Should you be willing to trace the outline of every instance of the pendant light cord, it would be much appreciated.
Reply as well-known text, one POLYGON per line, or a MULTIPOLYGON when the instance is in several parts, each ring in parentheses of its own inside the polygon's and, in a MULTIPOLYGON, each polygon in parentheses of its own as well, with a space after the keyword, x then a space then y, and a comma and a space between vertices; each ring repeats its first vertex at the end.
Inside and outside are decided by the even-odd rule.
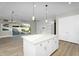
POLYGON ((47 9, 48 5, 47 4, 45 5, 46 9, 46 21, 47 19, 47 9))
POLYGON ((34 3, 33 1, 33 14, 32 18, 33 22, 35 19, 34 8, 35 8, 34 3))
POLYGON ((34 15, 34 1, 33 3, 33 17, 34 15))

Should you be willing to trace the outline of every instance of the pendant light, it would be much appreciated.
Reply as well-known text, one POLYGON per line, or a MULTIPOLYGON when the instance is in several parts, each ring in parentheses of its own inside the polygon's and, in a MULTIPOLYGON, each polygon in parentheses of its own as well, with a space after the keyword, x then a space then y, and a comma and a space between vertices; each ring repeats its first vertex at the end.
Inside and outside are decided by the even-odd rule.
POLYGON ((46 9, 46 17, 45 22, 47 23, 48 22, 47 17, 47 9, 48 5, 47 4, 45 5, 46 9))
POLYGON ((35 18, 34 10, 36 6, 33 2, 33 14, 32 19, 34 22, 35 18))
POLYGON ((15 13, 12 9, 11 14, 10 23, 16 23, 15 17, 13 16, 15 16, 14 13, 15 13))
POLYGON ((13 22, 13 19, 14 11, 11 11, 11 22, 13 22))

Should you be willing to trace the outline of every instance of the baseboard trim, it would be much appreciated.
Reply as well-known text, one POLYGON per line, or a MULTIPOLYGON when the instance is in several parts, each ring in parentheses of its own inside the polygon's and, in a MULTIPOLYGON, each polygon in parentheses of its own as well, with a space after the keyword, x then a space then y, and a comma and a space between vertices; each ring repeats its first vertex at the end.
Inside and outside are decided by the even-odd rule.
POLYGON ((65 40, 59 40, 62 41, 69 42, 70 43, 79 45, 79 43, 77 43, 65 40))

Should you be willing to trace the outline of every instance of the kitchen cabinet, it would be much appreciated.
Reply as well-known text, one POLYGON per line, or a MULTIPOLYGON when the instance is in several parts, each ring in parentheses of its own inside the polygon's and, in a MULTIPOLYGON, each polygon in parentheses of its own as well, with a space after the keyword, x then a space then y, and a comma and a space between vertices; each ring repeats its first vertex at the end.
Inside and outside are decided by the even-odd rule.
MULTIPOLYGON (((28 39, 23 37, 23 51, 24 51, 24 54, 25 56, 48 56, 51 55, 55 50, 58 49, 58 40, 57 38, 56 35, 54 36, 53 35, 48 35, 49 36, 44 35, 40 37, 37 39, 34 38, 35 39, 34 41, 28 41, 29 39, 27 40, 28 39), (47 38, 44 38, 44 37, 47 37, 47 38), (37 40, 39 40, 38 42, 37 40), (36 41, 35 43, 34 41, 36 41), (33 42, 34 42, 34 43, 33 42)), ((29 38, 31 37, 29 36, 29 38)), ((33 40, 33 38, 31 38, 33 40)))
POLYGON ((57 30, 53 28, 55 27, 54 24, 54 20, 49 19, 49 20, 46 24, 45 20, 41 20, 37 21, 37 29, 36 27, 37 31, 38 34, 43 33, 47 33, 48 34, 49 33, 54 34, 54 30, 57 30))

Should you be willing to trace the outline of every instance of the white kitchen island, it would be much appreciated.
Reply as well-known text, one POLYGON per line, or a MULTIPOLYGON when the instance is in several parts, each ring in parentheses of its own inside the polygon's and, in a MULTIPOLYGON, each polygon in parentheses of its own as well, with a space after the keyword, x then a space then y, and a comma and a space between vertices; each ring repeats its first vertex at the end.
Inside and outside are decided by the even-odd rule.
POLYGON ((34 35, 22 36, 23 40, 23 51, 25 56, 48 56, 52 54, 57 48, 58 50, 58 40, 56 36, 57 35, 47 34, 38 34, 34 35))

